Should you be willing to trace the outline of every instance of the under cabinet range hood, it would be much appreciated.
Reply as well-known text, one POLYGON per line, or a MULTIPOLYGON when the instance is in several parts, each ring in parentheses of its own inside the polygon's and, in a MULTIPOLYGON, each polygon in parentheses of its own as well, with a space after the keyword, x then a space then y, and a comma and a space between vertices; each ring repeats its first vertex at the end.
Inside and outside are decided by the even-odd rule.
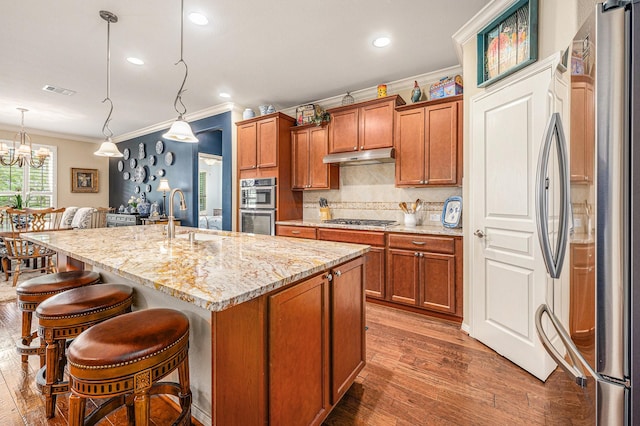
POLYGON ((348 165, 360 165, 390 162, 395 161, 395 148, 381 148, 379 149, 374 149, 350 152, 329 154, 322 159, 324 164, 338 163, 348 165))

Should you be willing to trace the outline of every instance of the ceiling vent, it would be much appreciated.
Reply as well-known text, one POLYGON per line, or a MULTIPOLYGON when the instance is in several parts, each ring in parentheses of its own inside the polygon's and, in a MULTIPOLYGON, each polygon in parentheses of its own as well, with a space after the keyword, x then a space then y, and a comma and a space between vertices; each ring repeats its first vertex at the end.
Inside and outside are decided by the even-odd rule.
POLYGON ((78 92, 72 90, 53 86, 48 84, 43 87, 44 92, 45 91, 46 91, 64 95, 68 96, 72 96, 78 92))

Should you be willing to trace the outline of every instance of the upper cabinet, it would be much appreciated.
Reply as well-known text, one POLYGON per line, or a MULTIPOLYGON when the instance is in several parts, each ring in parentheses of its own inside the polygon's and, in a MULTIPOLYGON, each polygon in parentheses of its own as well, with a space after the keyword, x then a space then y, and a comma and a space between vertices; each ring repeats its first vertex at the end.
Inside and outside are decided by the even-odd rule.
POLYGON ((294 119, 286 115, 279 113, 275 113, 246 120, 237 123, 238 161, 238 169, 241 171, 274 168, 279 166, 279 148, 284 143, 288 150, 289 138, 289 129, 294 124, 294 119))
POLYGON ((339 166, 334 164, 323 164, 323 158, 328 152, 328 126, 307 125, 298 127, 292 128, 291 133, 292 159, 292 189, 303 190, 328 189, 337 189, 339 186, 339 166))
POLYGON ((326 110, 331 114, 329 141, 329 153, 349 152, 370 149, 393 147, 394 143, 394 112, 396 107, 406 104, 399 94, 350 105, 326 110))
POLYGON ((453 97, 418 103, 397 108, 395 127, 396 167, 396 185, 412 187, 427 186, 460 186, 462 179, 462 95, 453 97))
POLYGON ((570 179, 572 183, 593 183, 594 155, 595 136, 593 123, 594 115, 594 92, 593 81, 590 76, 577 75, 573 75, 571 81, 571 113, 570 146, 570 179))

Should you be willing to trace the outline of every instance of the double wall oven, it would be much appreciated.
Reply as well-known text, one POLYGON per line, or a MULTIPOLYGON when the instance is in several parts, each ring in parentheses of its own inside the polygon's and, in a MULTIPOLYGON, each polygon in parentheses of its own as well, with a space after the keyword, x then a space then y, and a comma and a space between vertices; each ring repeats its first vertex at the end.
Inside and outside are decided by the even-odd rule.
POLYGON ((276 177, 270 178, 244 179, 240 179, 240 231, 257 234, 275 235, 276 205, 276 177))

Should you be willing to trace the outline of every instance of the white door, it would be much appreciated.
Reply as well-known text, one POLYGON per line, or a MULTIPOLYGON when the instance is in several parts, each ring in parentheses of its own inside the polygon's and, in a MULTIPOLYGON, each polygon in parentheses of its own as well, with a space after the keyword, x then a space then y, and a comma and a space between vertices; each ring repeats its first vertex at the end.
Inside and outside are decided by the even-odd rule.
POLYGON ((548 277, 537 238, 535 207, 535 182, 538 157, 548 119, 557 105, 554 88, 556 57, 530 67, 522 76, 476 97, 471 102, 471 192, 471 230, 473 234, 470 290, 471 335, 540 379, 544 381, 556 366, 542 346, 536 334, 534 316, 537 307, 544 302, 555 307, 554 293, 560 294, 548 277))

